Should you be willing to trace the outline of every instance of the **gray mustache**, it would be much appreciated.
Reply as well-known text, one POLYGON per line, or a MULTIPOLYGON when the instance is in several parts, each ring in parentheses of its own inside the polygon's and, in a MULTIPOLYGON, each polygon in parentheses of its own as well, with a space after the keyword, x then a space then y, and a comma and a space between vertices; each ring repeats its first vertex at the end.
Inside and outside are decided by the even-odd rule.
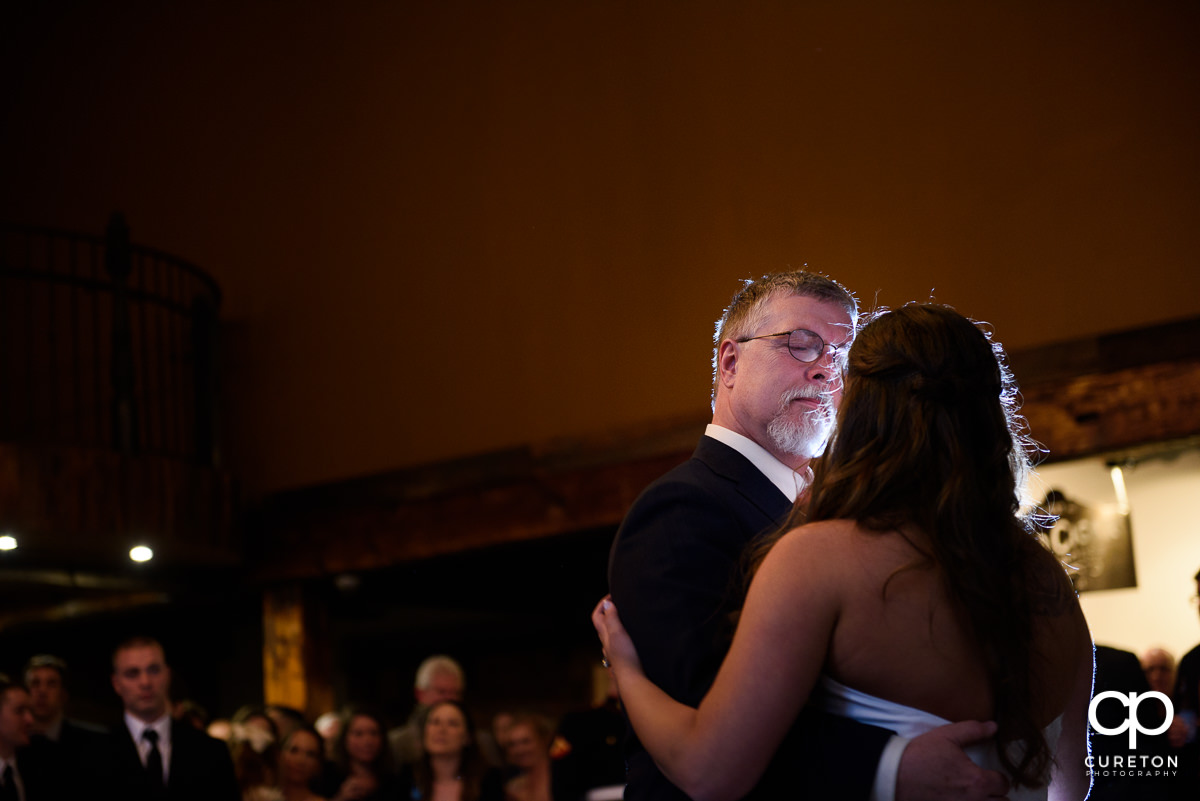
POLYGON ((781 397, 781 403, 785 406, 796 399, 806 398, 821 399, 827 403, 829 399, 828 395, 815 386, 809 385, 810 386, 797 387, 787 390, 781 397))

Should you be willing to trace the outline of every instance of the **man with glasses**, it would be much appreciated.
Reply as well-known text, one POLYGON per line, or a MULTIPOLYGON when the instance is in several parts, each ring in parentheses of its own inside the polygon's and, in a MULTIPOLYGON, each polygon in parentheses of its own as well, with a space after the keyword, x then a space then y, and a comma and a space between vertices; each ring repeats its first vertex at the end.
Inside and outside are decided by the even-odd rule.
MULTIPOLYGON (((809 475, 808 462, 825 448, 840 397, 842 364, 857 325, 858 303, 845 288, 825 276, 799 271, 765 276, 746 283, 719 320, 714 341, 713 418, 692 458, 655 482, 636 501, 619 530, 610 555, 609 578, 611 594, 651 681, 682 702, 696 707, 715 678, 733 633, 730 618, 740 601, 741 557, 749 543, 782 523, 809 475)), ((1007 779, 973 765, 960 746, 991 733, 982 723, 967 722, 937 729, 908 743, 887 731, 807 710, 761 782, 778 786, 785 771, 789 798, 981 799, 1006 792, 1007 779)), ((687 798, 667 781, 630 731, 626 745, 627 801, 687 798)))

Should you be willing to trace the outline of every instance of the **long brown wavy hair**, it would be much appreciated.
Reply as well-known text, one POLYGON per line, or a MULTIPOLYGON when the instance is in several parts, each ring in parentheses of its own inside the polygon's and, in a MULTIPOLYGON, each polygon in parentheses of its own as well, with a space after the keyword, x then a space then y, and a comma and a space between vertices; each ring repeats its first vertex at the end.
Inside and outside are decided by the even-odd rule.
POLYGON ((429 706, 419 718, 418 730, 421 746, 420 755, 413 766, 414 798, 432 799, 435 776, 430 758, 424 749, 425 730, 430 716, 438 707, 447 706, 455 708, 463 718, 467 739, 459 758, 459 776, 462 782, 460 801, 476 801, 482 796, 484 776, 487 772, 487 766, 478 746, 476 730, 467 709, 458 701, 444 699, 429 706))
POLYGON ((1047 781, 1052 754, 1035 719, 1032 676, 1034 615, 1044 610, 1046 585, 1038 557, 1042 548, 1029 521, 1021 515, 1018 488, 1023 484, 1033 447, 1016 412, 1016 388, 999 345, 980 327, 948 307, 931 304, 913 304, 876 314, 859 333, 849 353, 845 387, 834 438, 814 468, 814 482, 779 533, 761 542, 750 560, 754 569, 780 535, 805 522, 849 518, 867 530, 890 531, 909 525, 925 532, 931 544, 922 561, 935 563, 964 626, 979 646, 993 694, 1001 763, 1017 785, 1040 786, 1047 781), (1015 762, 1006 745, 1017 740, 1024 743, 1015 762))

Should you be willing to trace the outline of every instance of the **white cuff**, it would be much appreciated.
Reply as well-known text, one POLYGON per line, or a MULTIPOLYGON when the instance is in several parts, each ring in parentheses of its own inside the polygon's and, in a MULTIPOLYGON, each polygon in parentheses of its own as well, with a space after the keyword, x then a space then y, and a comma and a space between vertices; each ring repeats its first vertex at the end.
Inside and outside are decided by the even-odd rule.
POLYGON ((896 786, 901 758, 905 749, 911 740, 894 734, 885 746, 880 756, 870 797, 870 801, 894 801, 896 793, 896 786))

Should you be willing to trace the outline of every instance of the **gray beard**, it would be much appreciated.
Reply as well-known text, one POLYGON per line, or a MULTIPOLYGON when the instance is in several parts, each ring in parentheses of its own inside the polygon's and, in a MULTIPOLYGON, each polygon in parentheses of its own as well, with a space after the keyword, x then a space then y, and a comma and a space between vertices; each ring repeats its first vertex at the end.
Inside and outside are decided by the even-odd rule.
POLYGON ((822 406, 804 413, 797 421, 789 412, 791 402, 799 398, 821 398, 822 394, 817 388, 809 386, 790 390, 781 397, 780 411, 768 425, 767 432, 772 442, 780 452, 799 458, 814 458, 823 451, 833 427, 834 413, 832 404, 827 396, 822 399, 822 406))

